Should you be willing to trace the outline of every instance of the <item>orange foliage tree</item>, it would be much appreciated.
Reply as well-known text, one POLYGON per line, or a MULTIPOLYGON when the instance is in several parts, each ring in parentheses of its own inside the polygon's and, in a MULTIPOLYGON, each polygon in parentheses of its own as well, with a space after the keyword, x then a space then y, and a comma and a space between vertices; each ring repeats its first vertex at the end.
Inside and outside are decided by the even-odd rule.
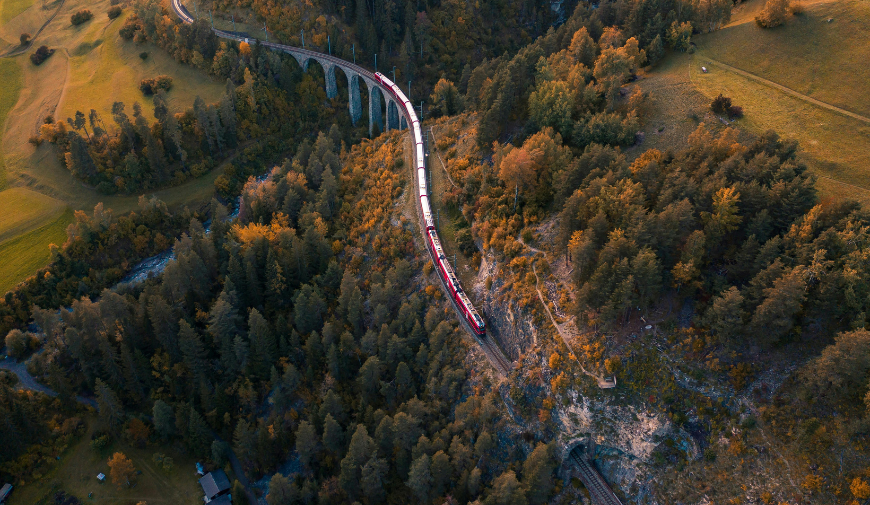
POLYGON ((131 460, 122 453, 116 452, 108 461, 108 465, 110 469, 110 476, 113 483, 120 488, 123 485, 130 486, 135 480, 136 470, 131 460))

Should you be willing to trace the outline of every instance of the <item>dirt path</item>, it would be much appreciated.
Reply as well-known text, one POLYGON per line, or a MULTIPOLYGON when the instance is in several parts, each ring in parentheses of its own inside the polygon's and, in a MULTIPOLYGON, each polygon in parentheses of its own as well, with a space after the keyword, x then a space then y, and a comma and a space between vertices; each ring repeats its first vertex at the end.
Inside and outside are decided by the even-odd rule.
MULTIPOLYGON (((536 289, 539 299, 544 307, 553 325, 569 351, 576 356, 568 340, 569 336, 566 337, 563 327, 557 323, 551 311, 547 302, 539 288, 540 282, 538 274, 536 272, 535 264, 533 261, 532 267, 536 280, 536 289)), ((584 374, 595 379, 599 387, 603 389, 607 389, 615 387, 615 381, 611 381, 590 372, 586 370, 582 363, 578 360, 576 360, 581 369, 584 374)), ((526 246, 541 253, 542 251, 526 246)))
POLYGON ((21 46, 17 49, 10 50, 10 51, 0 57, 14 57, 23 53, 33 46, 35 41, 42 31, 46 28, 48 24, 52 22, 57 15, 64 6, 65 0, 61 0, 60 4, 53 14, 49 17, 32 37, 29 43, 25 46, 21 46))
POLYGON ((841 108, 813 98, 798 92, 788 87, 746 71, 721 62, 704 55, 699 55, 699 57, 725 69, 779 90, 797 98, 812 104, 870 124, 870 117, 864 116, 841 108))
MULTIPOLYGON (((12 358, 7 358, 0 361, 0 369, 7 370, 15 374, 19 380, 17 387, 21 389, 39 392, 52 397, 57 396, 57 393, 48 387, 40 383, 27 371, 26 362, 19 362, 12 358)), ((76 396, 76 401, 90 407, 97 408, 96 400, 80 396, 76 396)))
MULTIPOLYGON (((434 151, 440 162, 445 175, 447 179, 453 187, 458 189, 458 187, 452 179, 449 174, 446 168, 446 165, 438 152, 437 147, 434 151)), ((431 126, 429 129, 430 134, 432 137, 433 142, 437 144, 437 140, 434 135, 434 131, 431 126)))

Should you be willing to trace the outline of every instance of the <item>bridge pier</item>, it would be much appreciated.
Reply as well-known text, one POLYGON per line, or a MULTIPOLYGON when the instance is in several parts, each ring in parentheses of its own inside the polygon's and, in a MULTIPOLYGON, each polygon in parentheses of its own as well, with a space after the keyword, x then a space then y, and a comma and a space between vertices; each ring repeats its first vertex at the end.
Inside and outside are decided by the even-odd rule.
POLYGON ((387 106, 387 130, 399 128, 399 117, 397 103, 393 100, 389 98, 387 106))
POLYGON ((381 92, 379 87, 373 83, 367 82, 369 93, 369 136, 373 134, 374 125, 377 124, 380 131, 383 131, 383 123, 381 109, 381 92))
POLYGON ((337 94, 337 88, 335 74, 335 65, 327 62, 320 61, 319 62, 324 69, 326 84, 326 94, 329 99, 335 98, 337 94))
POLYGON ((349 103, 350 115, 352 123, 355 126, 360 119, 362 115, 361 97, 359 87, 359 74, 348 74, 349 76, 348 82, 349 94, 349 103))

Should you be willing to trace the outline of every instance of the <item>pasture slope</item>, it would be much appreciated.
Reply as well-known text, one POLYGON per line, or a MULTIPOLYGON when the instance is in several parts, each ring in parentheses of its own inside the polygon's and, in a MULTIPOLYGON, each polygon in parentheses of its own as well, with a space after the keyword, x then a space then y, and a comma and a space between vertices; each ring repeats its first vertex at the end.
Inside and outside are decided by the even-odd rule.
MULTIPOLYGON (((36 148, 28 142, 46 116, 51 115, 60 121, 74 115, 78 109, 86 113, 95 108, 109 127, 113 127, 111 108, 114 101, 124 101, 129 112, 134 102, 140 102, 147 117, 153 118, 152 99, 142 95, 137 86, 143 78, 164 74, 173 77, 174 86, 168 95, 169 109, 179 112, 191 107, 197 94, 209 102, 217 101, 223 92, 225 83, 215 81, 199 70, 178 63, 162 50, 151 44, 138 44, 122 40, 117 32, 132 11, 128 6, 120 18, 108 20, 109 1, 61 0, 0 0, 0 53, 18 50, 18 35, 23 32, 35 33, 50 19, 32 46, 19 55, 0 59, 0 76, 5 84, 0 89, 0 125, 3 129, 0 150, 0 257, 16 259, 0 263, 0 295, 49 261, 49 243, 61 244, 65 239, 64 229, 70 223, 73 209, 89 211, 99 202, 119 213, 136 210, 139 196, 105 196, 86 186, 69 174, 60 163, 53 147, 46 144, 36 148), (29 54, 42 43, 57 50, 42 66, 31 65, 29 54), (92 10, 95 18, 77 27, 70 25, 70 14, 85 8, 92 10), (144 60, 139 56, 143 51, 149 54, 144 60)), ((212 198, 214 180, 220 172, 219 168, 201 178, 154 194, 173 207, 196 206, 212 198)))
POLYGON ((39 482, 57 484, 62 483, 63 490, 93 505, 110 505, 133 504, 142 501, 152 505, 191 505, 202 504, 202 493, 195 470, 195 461, 185 454, 174 449, 161 447, 158 451, 173 459, 172 470, 166 471, 153 461, 154 447, 141 448, 118 442, 102 451, 96 451, 89 445, 97 423, 95 417, 84 417, 89 429, 86 433, 61 453, 59 460, 41 480, 18 487, 10 496, 9 505, 30 505, 38 503, 54 503, 53 496, 55 489, 53 485, 38 485, 39 482), (106 482, 100 484, 95 477, 100 473, 109 474, 107 462, 114 452, 121 452, 129 458, 139 473, 134 487, 118 487, 107 478, 106 482))
POLYGON ((638 84, 650 93, 653 111, 643 147, 676 146, 699 121, 719 124, 720 120, 708 113, 709 102, 720 93, 732 98, 734 104, 744 107, 745 117, 733 123, 745 132, 756 134, 772 129, 785 137, 799 140, 801 147, 800 157, 818 177, 818 186, 823 197, 852 198, 870 204, 870 124, 860 117, 870 117, 870 70, 865 63, 870 57, 870 45, 866 44, 866 34, 870 28, 870 4, 862 0, 812 0, 804 3, 806 12, 789 18, 784 26, 768 30, 761 29, 753 21, 765 0, 750 0, 735 9, 732 22, 721 30, 695 37, 696 53, 671 55, 638 84), (858 118, 831 109, 844 109, 858 118), (701 65, 709 68, 707 73, 701 72, 701 65))

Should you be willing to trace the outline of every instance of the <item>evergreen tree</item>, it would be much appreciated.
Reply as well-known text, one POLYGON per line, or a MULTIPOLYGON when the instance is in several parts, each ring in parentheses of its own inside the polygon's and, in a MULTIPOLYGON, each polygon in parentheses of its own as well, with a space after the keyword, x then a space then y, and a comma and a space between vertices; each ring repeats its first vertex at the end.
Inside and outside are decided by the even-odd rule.
POLYGON ((407 485, 414 493, 421 503, 428 503, 432 491, 432 476, 430 470, 430 459, 428 455, 423 454, 413 462, 409 471, 407 485))
POLYGON ((326 448, 339 456, 342 452, 344 444, 344 434, 341 425, 337 422, 335 420, 331 414, 327 414, 324 424, 323 443, 326 448))
POLYGON ((302 421, 299 426, 296 432, 296 449, 299 455, 300 461, 306 467, 311 468, 317 445, 318 438, 315 430, 312 424, 307 421, 302 421))
POLYGON ((211 444, 213 440, 210 429, 203 418, 195 409, 190 408, 190 418, 188 426, 188 436, 186 441, 191 453, 199 457, 203 457, 210 454, 211 444))
POLYGON ((97 377, 95 387, 96 399, 98 407, 99 416, 99 420, 102 426, 110 432, 114 434, 119 434, 125 415, 123 406, 116 394, 105 382, 97 377))
POLYGON ((252 371, 260 377, 267 377, 269 369, 274 361, 277 359, 277 343, 274 334, 266 320, 257 309, 252 309, 250 313, 248 321, 249 329, 249 339, 251 343, 251 352, 249 364, 252 371))
POLYGON ((364 496, 372 503, 379 503, 383 501, 385 496, 384 484, 389 470, 389 465, 386 459, 379 458, 374 454, 365 464, 361 470, 360 487, 364 496))
POLYGON ((171 406, 162 400, 156 400, 152 409, 153 421, 156 431, 163 439, 167 439, 175 434, 175 415, 171 406))

